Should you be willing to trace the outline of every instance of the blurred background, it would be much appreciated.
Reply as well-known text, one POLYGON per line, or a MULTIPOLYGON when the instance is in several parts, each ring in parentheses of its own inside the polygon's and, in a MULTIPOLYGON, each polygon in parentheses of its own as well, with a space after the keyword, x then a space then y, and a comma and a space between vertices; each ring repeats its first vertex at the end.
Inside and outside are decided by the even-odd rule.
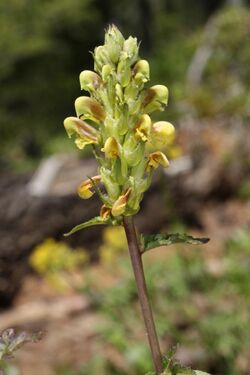
POLYGON ((164 151, 172 161, 169 169, 156 174, 152 187, 145 195, 141 210, 136 219, 139 230, 146 233, 169 232, 187 232, 192 235, 210 237, 211 241, 203 247, 175 246, 155 250, 144 257, 149 291, 164 354, 178 344, 176 356, 182 363, 218 375, 250 375, 250 369, 250 141, 250 1, 238 0, 105 0, 0 0, 0 128, 1 132, 0 145, 0 331, 9 327, 29 331, 46 330, 46 335, 40 343, 28 345, 19 352, 9 368, 8 374, 65 375, 144 375, 152 366, 136 299, 136 292, 122 228, 93 228, 78 233, 65 241, 63 234, 77 224, 95 215, 100 210, 97 198, 82 202, 76 195, 76 186, 95 171, 97 165, 89 152, 79 152, 67 137, 62 124, 64 117, 74 114, 73 102, 80 93, 78 77, 80 72, 93 66, 91 53, 96 45, 103 44, 104 30, 109 23, 115 23, 126 37, 135 35, 141 42, 140 55, 151 63, 151 84, 166 84, 170 92, 170 102, 166 111, 155 116, 173 123, 177 130, 176 140, 164 151))

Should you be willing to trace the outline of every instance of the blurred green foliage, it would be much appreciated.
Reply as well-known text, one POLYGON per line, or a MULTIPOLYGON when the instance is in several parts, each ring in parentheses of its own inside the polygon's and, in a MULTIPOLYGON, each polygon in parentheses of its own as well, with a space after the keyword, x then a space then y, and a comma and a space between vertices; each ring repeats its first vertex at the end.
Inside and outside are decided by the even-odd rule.
MULTIPOLYGON (((14 166, 18 168, 30 167, 43 156, 58 151, 62 152, 72 150, 72 143, 66 139, 62 125, 62 119, 73 109, 71 104, 80 92, 76 78, 82 69, 92 68, 92 57, 85 51, 90 51, 103 40, 103 30, 110 21, 116 23, 126 35, 136 35, 142 42, 142 55, 150 60, 154 73, 152 83, 160 81, 168 85, 171 93, 169 111, 170 121, 181 113, 177 101, 183 98, 186 73, 193 54, 200 40, 204 25, 208 18, 223 5, 224 1, 211 1, 157 0, 124 0, 117 2, 113 0, 36 0, 8 0, 0 3, 0 49, 1 53, 0 70, 0 123, 1 135, 0 144, 1 150, 0 167, 14 166)), ((230 15, 221 18, 224 23, 216 52, 206 74, 208 78, 208 88, 201 94, 192 97, 192 102, 201 108, 201 113, 205 112, 204 105, 212 106, 209 102, 214 89, 220 94, 220 82, 234 79, 234 73, 230 78, 227 73, 227 65, 233 66, 233 70, 243 84, 243 90, 230 107, 230 112, 241 110, 246 104, 245 92, 249 78, 249 47, 245 40, 249 32, 249 13, 244 9, 241 16, 230 19, 230 15), (218 73, 221 78, 217 80, 218 73)))
MULTIPOLYGON (((249 329, 250 319, 249 315, 250 303, 250 275, 249 271, 250 257, 250 234, 246 231, 239 231, 231 235, 231 239, 226 241, 221 255, 210 259, 205 254, 206 249, 189 248, 187 252, 181 245, 159 258, 145 255, 145 262, 147 282, 156 318, 157 329, 162 339, 163 346, 167 352, 173 346, 180 343, 180 350, 186 352, 187 359, 193 368, 202 368, 214 375, 247 375, 249 371, 249 364, 250 336, 249 329)), ((57 371, 59 375, 84 375, 97 373, 101 375, 120 375, 145 374, 152 365, 149 355, 143 327, 137 302, 137 294, 130 264, 126 254, 114 250, 113 264, 105 264, 110 273, 119 277, 115 286, 98 290, 89 284, 85 291, 89 294, 95 310, 105 318, 105 324, 100 330, 100 341, 98 347, 98 354, 94 354, 92 359, 78 371, 66 368, 57 371), (109 346, 118 353, 114 358, 121 356, 123 361, 115 361, 107 354, 109 346)), ((114 239, 115 248, 120 247, 114 239)))
POLYGON ((72 109, 68 107, 77 94, 78 86, 75 78, 83 66, 89 65, 90 56, 85 52, 91 49, 98 39, 98 25, 100 18, 98 11, 91 0, 53 0, 47 1, 11 0, 0 4, 0 48, 1 52, 0 73, 1 90, 0 97, 1 104, 0 113, 1 141, 2 155, 12 159, 21 159, 27 156, 35 159, 50 151, 50 140, 52 136, 57 143, 57 138, 64 135, 61 123, 64 116, 72 109))
POLYGON ((199 82, 196 86, 192 87, 192 82, 190 82, 190 94, 188 99, 194 106, 198 115, 212 116, 222 114, 229 116, 240 116, 244 119, 249 120, 250 116, 249 108, 250 104, 249 84, 250 80, 250 45, 248 41, 250 33, 250 11, 242 7, 229 7, 218 12, 209 22, 208 26, 200 36, 200 42, 203 47, 203 56, 208 52, 210 56, 204 65, 199 82))

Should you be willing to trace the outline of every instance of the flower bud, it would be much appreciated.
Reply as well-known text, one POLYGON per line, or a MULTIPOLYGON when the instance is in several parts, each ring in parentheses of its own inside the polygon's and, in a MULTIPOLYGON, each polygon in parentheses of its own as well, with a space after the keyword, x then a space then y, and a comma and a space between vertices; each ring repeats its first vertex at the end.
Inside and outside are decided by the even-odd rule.
POLYGON ((105 48, 107 49, 108 55, 111 61, 115 64, 118 62, 120 55, 124 42, 124 38, 119 30, 116 26, 112 25, 111 24, 105 34, 105 48))
POLYGON ((100 73, 102 69, 103 65, 107 64, 110 62, 109 59, 106 47, 102 45, 95 48, 93 56, 94 56, 95 64, 95 70, 99 72, 100 73))
POLYGON ((129 201, 126 208, 126 213, 134 214, 139 210, 140 204, 141 201, 143 197, 143 193, 149 186, 148 180, 150 180, 150 177, 148 173, 147 178, 141 179, 135 178, 132 176, 129 177, 129 183, 131 190, 130 196, 129 197, 129 201))
POLYGON ((129 65, 128 59, 121 59, 118 64, 117 71, 117 77, 122 87, 126 87, 129 83, 131 78, 131 74, 130 63, 129 65))
POLYGON ((129 84, 131 77, 131 70, 129 66, 128 65, 120 75, 119 79, 122 87, 127 87, 128 83, 129 84))
POLYGON ((106 219, 108 219, 111 215, 111 209, 108 207, 104 205, 101 207, 100 214, 101 218, 106 219))
POLYGON ((132 167, 137 165, 143 157, 144 153, 144 145, 142 142, 138 142, 135 137, 132 133, 128 133, 122 148, 123 152, 123 154, 122 158, 124 157, 128 165, 128 166, 132 167))
POLYGON ((119 136, 124 135, 127 133, 128 129, 129 121, 128 110, 128 106, 125 104, 123 107, 123 111, 122 115, 117 122, 116 126, 119 136))
POLYGON ((122 195, 117 199, 113 205, 111 212, 114 217, 122 215, 125 211, 127 202, 128 201, 131 190, 131 188, 129 188, 126 193, 122 195))
POLYGON ((155 85, 148 89, 145 94, 143 102, 144 110, 144 112, 149 113, 154 112, 152 111, 158 110, 163 111, 168 102, 168 90, 166 86, 160 85, 155 85))
POLYGON ((106 168, 102 167, 100 169, 101 178, 107 192, 111 200, 116 200, 119 195, 120 195, 120 190, 121 192, 119 185, 113 177, 110 170, 106 168))
POLYGON ((137 38, 134 38, 130 36, 129 38, 125 40, 121 54, 121 59, 119 60, 127 60, 127 62, 130 66, 136 62, 138 58, 138 53, 139 47, 137 42, 137 38))
POLYGON ((155 152, 150 154, 148 158, 148 162, 147 171, 150 171, 151 167, 155 169, 160 165, 164 167, 168 167, 169 166, 169 162, 166 156, 162 152, 158 151, 155 152))
POLYGON ((131 168, 131 173, 129 174, 135 178, 141 178, 145 175, 145 171, 147 164, 147 159, 143 156, 140 161, 136 166, 131 168))
POLYGON ((133 103, 138 97, 139 89, 138 87, 133 80, 132 80, 129 85, 125 88, 124 92, 124 96, 127 103, 128 101, 128 103, 132 101, 133 103))
POLYGON ((129 108, 129 114, 132 115, 136 115, 141 112, 142 103, 143 99, 142 95, 139 95, 138 97, 133 100, 127 100, 127 101, 129 108))
POLYGON ((112 176, 116 182, 117 181, 120 184, 118 185, 123 185, 126 183, 128 175, 128 166, 125 159, 123 158, 116 158, 114 162, 113 164, 112 162, 112 176))
POLYGON ((76 112, 78 117, 82 117, 85 119, 89 119, 97 123, 103 122, 105 118, 105 113, 102 107, 99 103, 99 102, 92 98, 86 96, 82 96, 77 98, 75 102, 75 106, 76 112))
POLYGON ((102 75, 103 82, 105 82, 106 83, 111 74, 112 70, 112 66, 109 64, 107 64, 103 66, 102 69, 101 75, 102 75))
POLYGON ((149 116, 150 115, 145 114, 141 116, 135 127, 135 130, 136 138, 138 138, 145 142, 148 140, 151 130, 151 120, 149 116))
POLYGON ((80 72, 80 84, 81 90, 84 90, 90 92, 95 90, 100 86, 102 81, 101 80, 100 76, 96 73, 92 71, 87 70, 80 72))
POLYGON ((97 138, 98 132, 93 127, 89 125, 84 121, 76 117, 69 117, 64 120, 64 126, 69 138, 71 138, 73 134, 74 136, 75 134, 76 138, 75 142, 78 148, 82 149, 86 146, 84 145, 90 144, 97 143, 97 138))
POLYGON ((105 152, 105 157, 109 159, 111 159, 116 158, 119 154, 119 146, 115 138, 113 137, 109 137, 106 141, 103 148, 102 147, 101 151, 105 152))
POLYGON ((170 123, 165 121, 160 121, 153 124, 151 135, 150 139, 152 143, 154 143, 160 146, 163 146, 168 144, 172 142, 174 137, 175 130, 174 126, 170 123))
POLYGON ((115 88, 116 98, 119 103, 123 103, 123 92, 122 88, 120 84, 116 83, 115 88))
POLYGON ((113 24, 111 25, 109 25, 108 29, 105 34, 105 44, 109 44, 108 43, 113 41, 113 40, 121 47, 123 47, 123 44, 125 40, 122 34, 118 28, 113 24))
POLYGON ((149 64, 147 60, 139 60, 135 65, 133 68, 133 75, 135 80, 137 84, 146 83, 148 80, 149 82, 150 74, 150 69, 149 64))
POLYGON ((101 181, 101 176, 97 175, 99 176, 95 176, 91 179, 86 180, 81 183, 78 187, 78 195, 83 199, 89 199, 95 193, 90 189, 94 187, 93 181, 97 183, 101 181))

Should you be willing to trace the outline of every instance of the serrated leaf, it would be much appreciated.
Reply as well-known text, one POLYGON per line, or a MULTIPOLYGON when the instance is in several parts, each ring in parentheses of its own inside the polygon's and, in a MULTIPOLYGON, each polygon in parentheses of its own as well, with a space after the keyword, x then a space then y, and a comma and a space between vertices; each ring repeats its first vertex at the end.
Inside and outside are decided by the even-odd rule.
POLYGON ((0 361, 8 359, 13 357, 13 353, 25 344, 31 342, 35 342, 39 341, 42 337, 43 336, 43 332, 32 333, 24 332, 16 333, 14 329, 10 328, 0 333, 0 361))
POLYGON ((183 243, 195 245, 201 245, 207 243, 209 240, 209 238, 196 238, 186 234, 174 233, 176 234, 161 234, 145 235, 141 235, 141 249, 142 253, 157 247, 170 245, 172 244, 179 243, 183 243))
POLYGON ((105 219, 100 216, 96 216, 98 217, 93 218, 90 220, 80 224, 71 229, 71 231, 65 234, 64 235, 64 236, 68 236, 76 232, 89 227, 96 225, 116 225, 119 223, 111 218, 105 219))

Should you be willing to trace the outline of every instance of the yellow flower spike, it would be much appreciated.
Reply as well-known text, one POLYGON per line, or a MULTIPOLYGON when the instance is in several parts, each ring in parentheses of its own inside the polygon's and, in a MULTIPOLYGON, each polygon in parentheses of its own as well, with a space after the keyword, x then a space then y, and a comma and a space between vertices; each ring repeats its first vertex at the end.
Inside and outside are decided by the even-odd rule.
POLYGON ((139 60, 135 65, 133 68, 133 75, 136 82, 137 83, 146 83, 148 80, 149 82, 150 74, 150 69, 149 64, 147 60, 139 60))
POLYGON ((148 158, 147 172, 148 171, 150 171, 151 167, 155 169, 160 165, 164 167, 168 167, 169 166, 169 162, 166 156, 162 152, 158 151, 155 152, 150 154, 148 158))
POLYGON ((102 147, 101 151, 105 152, 105 157, 109 159, 111 159, 116 158, 119 154, 119 146, 115 138, 113 137, 109 137, 106 141, 103 148, 102 147))
POLYGON ((104 219, 108 219, 111 215, 111 209, 104 205, 101 208, 100 212, 100 216, 104 219))
POLYGON ((150 139, 152 143, 156 143, 157 145, 162 146, 169 144, 173 141, 175 132, 175 130, 174 126, 170 123, 165 121, 160 121, 153 124, 150 139))
POLYGON ((82 149, 88 144, 92 144, 97 143, 97 138, 98 132, 93 127, 89 125, 84 121, 76 117, 67 117, 64 121, 64 126, 69 138, 71 138, 75 134, 76 138, 75 142, 78 148, 82 149))
POLYGON ((100 86, 102 82, 101 77, 96 73, 92 71, 88 70, 85 70, 81 72, 79 77, 81 90, 89 91, 89 92, 93 91, 99 87, 101 87, 100 86))
POLYGON ((155 85, 148 89, 145 94, 143 102, 144 110, 144 112, 149 113, 154 112, 152 111, 158 110, 163 111, 168 102, 168 89, 166 86, 162 85, 155 85))
POLYGON ((78 195, 83 199, 88 199, 92 197, 94 193, 91 189, 93 188, 93 180, 94 181, 97 183, 101 181, 101 176, 99 175, 92 177, 92 181, 89 179, 82 182, 78 187, 78 195))
POLYGON ((127 202, 132 189, 130 187, 126 192, 126 193, 122 195, 114 202, 111 212, 114 217, 122 215, 125 211, 127 202))
POLYGON ((99 124, 99 123, 104 121, 105 119, 105 113, 102 107, 97 100, 94 99, 86 96, 80 96, 82 97, 78 97, 75 101, 75 106, 76 112, 78 117, 82 117, 85 119, 89 119, 99 124))
POLYGON ((139 120, 136 124, 135 128, 135 132, 136 138, 139 138, 145 142, 149 139, 149 137, 151 130, 151 118, 146 114, 145 114, 141 116, 139 120))

